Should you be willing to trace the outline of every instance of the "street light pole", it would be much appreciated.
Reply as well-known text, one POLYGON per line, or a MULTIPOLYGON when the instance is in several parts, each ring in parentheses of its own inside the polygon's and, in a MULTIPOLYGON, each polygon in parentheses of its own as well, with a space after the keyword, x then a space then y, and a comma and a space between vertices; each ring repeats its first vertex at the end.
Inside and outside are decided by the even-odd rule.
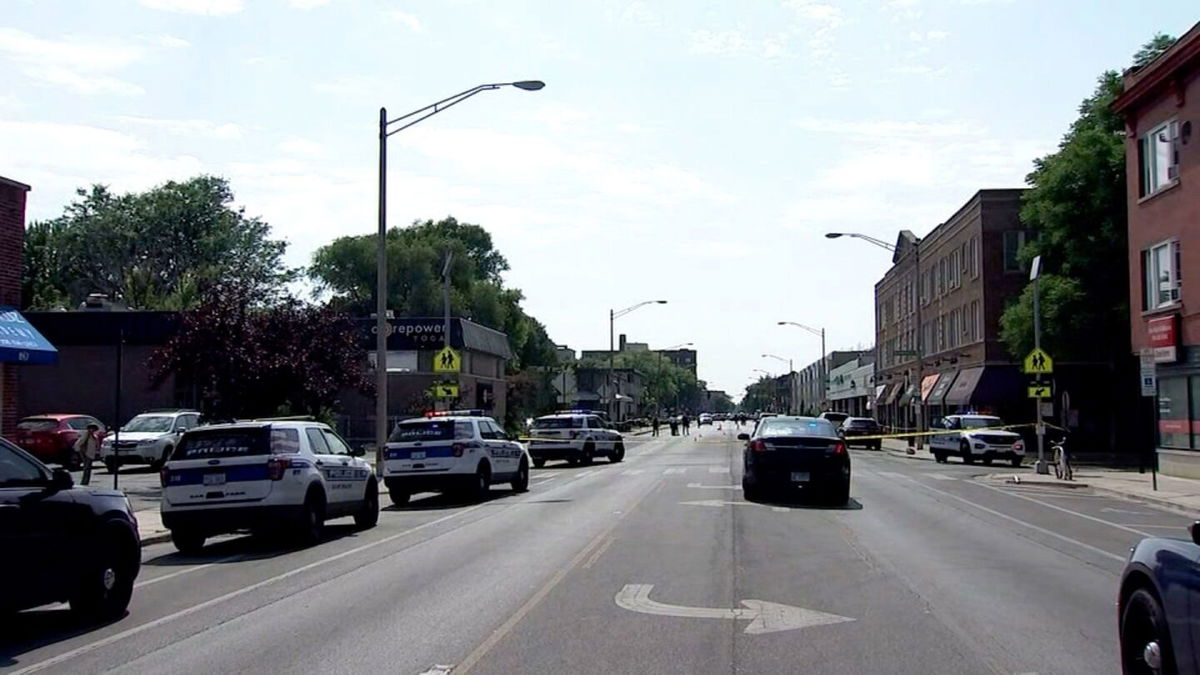
POLYGON ((540 90, 545 86, 543 82, 535 80, 486 84, 477 86, 390 120, 384 107, 380 107, 379 122, 378 230, 377 236, 376 327, 376 408, 375 439, 377 451, 383 449, 389 432, 388 423, 388 383, 386 358, 389 327, 387 316, 386 187, 386 162, 388 137, 412 126, 483 91, 493 90, 508 86, 528 91, 540 90), (388 129, 399 122, 406 122, 392 130, 388 129))
POLYGON ((610 339, 608 380, 609 388, 609 412, 611 421, 616 424, 619 409, 617 405, 617 390, 615 378, 615 359, 614 326, 615 319, 620 318, 646 305, 653 304, 666 304, 667 300, 648 300, 621 310, 610 310, 610 339))
POLYGON ((771 358, 788 364, 788 391, 787 412, 794 415, 794 372, 793 361, 789 358, 785 358, 771 354, 763 354, 762 358, 771 358))
POLYGON ((818 371, 822 380, 821 390, 822 400, 822 408, 828 406, 828 378, 826 358, 826 351, 825 330, 823 327, 819 329, 810 327, 806 325, 791 321, 778 321, 777 325, 787 325, 799 328, 811 333, 820 337, 821 341, 821 355, 820 364, 818 371))

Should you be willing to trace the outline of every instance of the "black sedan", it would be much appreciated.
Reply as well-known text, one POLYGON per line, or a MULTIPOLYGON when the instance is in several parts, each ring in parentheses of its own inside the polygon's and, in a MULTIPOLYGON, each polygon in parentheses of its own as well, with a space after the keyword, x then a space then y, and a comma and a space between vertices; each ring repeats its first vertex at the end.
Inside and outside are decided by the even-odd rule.
POLYGON ((1196 618, 1196 608, 1200 606, 1200 521, 1191 525, 1191 540, 1167 538, 1148 538, 1141 541, 1133 548, 1122 576, 1117 606, 1122 668, 1125 675, 1144 674, 1151 675, 1200 672, 1200 622, 1196 618))
POLYGON ((120 617, 126 610, 140 566, 141 547, 135 518, 126 496, 118 491, 74 486, 72 476, 62 468, 50 468, 13 444, 0 438, 0 552, 0 616, 54 602, 70 602, 71 609, 89 619, 106 620, 120 617))
POLYGON ((747 442, 744 452, 743 490, 745 498, 752 501, 760 499, 768 492, 803 491, 832 504, 843 505, 849 502, 851 464, 845 441, 840 437, 831 422, 820 418, 785 416, 763 418, 752 434, 739 434, 738 438, 747 442))
POLYGON ((859 440, 859 437, 881 435, 883 431, 879 424, 873 418, 855 417, 849 417, 843 421, 838 430, 848 445, 860 445, 877 450, 881 450, 881 439, 859 440))

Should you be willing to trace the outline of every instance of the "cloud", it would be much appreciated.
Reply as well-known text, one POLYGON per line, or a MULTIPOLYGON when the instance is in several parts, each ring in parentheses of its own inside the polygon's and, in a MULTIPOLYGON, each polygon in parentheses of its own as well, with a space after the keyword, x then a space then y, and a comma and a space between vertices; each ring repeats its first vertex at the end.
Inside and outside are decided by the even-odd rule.
POLYGON ((144 38, 150 43, 157 46, 165 48, 184 48, 192 46, 190 42, 179 37, 166 34, 144 38))
POLYGON ((626 22, 645 27, 655 27, 661 24, 661 20, 657 14, 644 2, 640 0, 633 0, 624 10, 621 14, 621 19, 626 22))
POLYGON ((702 29, 690 32, 690 47, 692 52, 702 54, 728 54, 746 51, 750 46, 750 41, 738 30, 711 31, 702 29))
POLYGON ((391 11, 386 14, 394 20, 404 25, 413 31, 418 32, 423 30, 423 25, 419 18, 413 14, 399 11, 391 11))
POLYGON ((621 123, 617 125, 617 130, 623 133, 632 134, 643 133, 649 131, 644 127, 634 123, 627 123, 621 123))
POLYGON ((313 90, 319 93, 336 95, 340 97, 373 97, 388 86, 383 79, 374 76, 348 75, 336 79, 317 82, 312 85, 313 90))
POLYGON ((207 120, 195 119, 165 119, 131 116, 118 116, 116 120, 131 125, 151 128, 165 131, 173 135, 186 136, 194 136, 225 140, 240 139, 243 135, 243 130, 239 125, 230 123, 218 123, 207 120))
POLYGON ((244 8, 242 0, 140 0, 142 5, 151 9, 189 14, 212 16, 221 16, 241 12, 244 8))
POLYGON ((928 30, 923 33, 918 31, 910 31, 909 38, 911 41, 919 43, 942 40, 948 37, 949 33, 941 30, 928 30))
POLYGON ((133 64, 147 55, 144 46, 113 41, 98 41, 78 36, 68 36, 59 40, 42 38, 18 29, 0 27, 0 54, 17 63, 24 75, 40 83, 62 86, 83 94, 112 93, 130 95, 142 94, 144 90, 138 85, 127 82, 108 74, 133 64))
POLYGON ((978 136, 987 131, 981 126, 963 121, 939 122, 929 122, 898 120, 852 120, 841 118, 820 118, 806 117, 795 120, 793 124, 801 130, 817 133, 839 134, 846 140, 850 142, 881 138, 928 139, 942 139, 978 136))
POLYGON ((294 155, 313 156, 323 154, 324 148, 320 143, 305 139, 296 137, 292 137, 284 140, 277 145, 278 149, 283 152, 294 155))
POLYGON ((316 7, 328 4, 331 0, 288 0, 289 6, 295 9, 306 10, 312 9, 316 7))
POLYGON ((545 124, 550 129, 557 131, 569 126, 589 120, 592 116, 586 111, 581 109, 563 105, 543 105, 531 113, 525 114, 521 118, 545 124))

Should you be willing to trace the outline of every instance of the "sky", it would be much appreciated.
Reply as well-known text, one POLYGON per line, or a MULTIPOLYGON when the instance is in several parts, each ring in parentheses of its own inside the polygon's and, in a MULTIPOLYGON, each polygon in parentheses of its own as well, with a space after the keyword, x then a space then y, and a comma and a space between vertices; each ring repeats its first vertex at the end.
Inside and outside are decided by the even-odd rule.
POLYGON ((28 220, 58 216, 79 187, 100 183, 128 192, 203 173, 229 177, 239 205, 268 221, 289 246, 287 261, 299 267, 335 236, 376 232, 378 110, 398 116, 479 84, 540 78, 543 91, 490 90, 390 138, 388 223, 397 226, 448 215, 486 227, 511 265, 505 281, 525 292, 525 309, 545 324, 553 341, 579 350, 608 348, 608 311, 663 298, 616 321, 617 332, 660 349, 692 341, 701 379, 737 397, 760 369, 780 374, 788 368, 763 352, 791 359, 797 368, 820 358, 820 339, 779 320, 826 328, 828 349, 868 348, 874 342, 873 286, 890 264, 890 253, 859 240, 823 238, 830 231, 860 232, 891 242, 902 228, 924 235, 982 188, 1021 187, 1034 159, 1053 150, 1102 71, 1127 67, 1135 50, 1158 31, 1178 36, 1200 19, 1193 0, 1099 3, 1092 0, 661 0, 391 1, 335 0, 5 0, 0 19, 0 175, 30 185, 28 220))

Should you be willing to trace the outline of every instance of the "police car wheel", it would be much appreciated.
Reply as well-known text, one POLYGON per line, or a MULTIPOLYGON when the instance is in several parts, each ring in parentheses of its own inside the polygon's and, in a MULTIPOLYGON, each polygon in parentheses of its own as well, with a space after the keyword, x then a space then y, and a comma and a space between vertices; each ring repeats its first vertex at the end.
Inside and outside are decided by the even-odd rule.
POLYGON ((365 529, 373 527, 377 524, 379 517, 379 509, 378 488, 373 482, 367 486, 361 510, 354 515, 355 524, 360 528, 365 529))
POLYGON ((405 505, 409 502, 411 495, 410 493, 399 489, 389 488, 389 497, 393 504, 397 506, 401 506, 405 505))
POLYGON ((579 461, 580 464, 586 466, 591 464, 593 460, 594 445, 590 442, 589 442, 584 445, 583 450, 580 456, 579 461))
POLYGON ((104 533, 105 539, 100 542, 94 558, 88 564, 88 568, 78 588, 69 600, 72 611, 92 619, 104 620, 117 618, 125 612, 132 594, 135 568, 133 561, 140 554, 127 534, 114 530, 104 533), (130 553, 129 548, 135 549, 130 553))
POLYGON ((523 460, 519 467, 516 475, 510 484, 514 492, 524 492, 528 491, 529 485, 529 467, 523 460))
POLYGON ((982 460, 983 465, 987 466, 991 466, 994 460, 990 457, 984 457, 982 460))
POLYGON ((473 480, 472 489, 472 496, 478 500, 482 500, 486 498, 490 490, 491 478, 491 472, 486 464, 481 463, 478 468, 473 480))
POLYGON ((609 461, 612 463, 617 463, 623 460, 625 453, 625 449, 622 442, 618 442, 614 447, 612 451, 609 455, 609 461))
POLYGON ((547 461, 543 458, 534 458, 533 463, 534 467, 539 468, 543 468, 547 461))
POLYGON ((309 544, 317 543, 321 539, 324 525, 324 510, 325 500, 322 494, 311 489, 305 501, 300 521, 297 524, 297 532, 298 538, 302 543, 309 544))
POLYGON ((204 534, 199 532, 178 528, 171 530, 171 539, 177 550, 186 555, 191 555, 199 553, 203 548, 206 538, 204 534))

